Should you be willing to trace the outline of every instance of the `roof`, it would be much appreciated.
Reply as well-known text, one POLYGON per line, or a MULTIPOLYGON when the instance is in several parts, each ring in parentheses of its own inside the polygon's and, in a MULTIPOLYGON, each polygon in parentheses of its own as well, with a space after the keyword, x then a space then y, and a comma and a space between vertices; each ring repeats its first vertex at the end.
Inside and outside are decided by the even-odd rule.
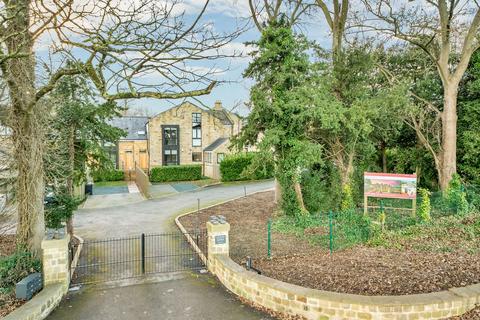
POLYGON ((208 152, 210 151, 213 151, 223 144, 229 140, 228 138, 218 138, 212 143, 203 150, 208 152))
POLYGON ((211 114, 215 117, 220 120, 222 124, 227 125, 233 125, 233 124, 230 118, 225 110, 212 109, 207 111, 207 112, 211 114))
MULTIPOLYGON (((212 108, 203 108, 189 101, 185 101, 180 104, 168 109, 161 112, 160 112, 151 118, 155 118, 164 113, 169 111, 174 108, 179 108, 186 104, 189 104, 197 108, 210 114, 221 121, 222 124, 227 125, 233 125, 233 123, 231 119, 230 118, 229 113, 228 111, 224 109, 220 110, 212 108)), ((237 114, 233 113, 231 113, 235 115, 237 114)))
POLYGON ((146 124, 150 117, 138 116, 125 116, 123 117, 113 118, 110 122, 111 125, 124 130, 128 133, 125 137, 120 138, 120 140, 147 140, 146 124))

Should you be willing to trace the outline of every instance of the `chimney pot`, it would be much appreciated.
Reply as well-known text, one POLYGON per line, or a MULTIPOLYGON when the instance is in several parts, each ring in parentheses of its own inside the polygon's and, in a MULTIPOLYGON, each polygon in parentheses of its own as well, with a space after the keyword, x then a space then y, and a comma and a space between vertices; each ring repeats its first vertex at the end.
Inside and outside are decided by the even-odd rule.
POLYGON ((221 110, 223 109, 222 104, 223 103, 219 100, 218 99, 215 103, 214 108, 216 110, 221 110))

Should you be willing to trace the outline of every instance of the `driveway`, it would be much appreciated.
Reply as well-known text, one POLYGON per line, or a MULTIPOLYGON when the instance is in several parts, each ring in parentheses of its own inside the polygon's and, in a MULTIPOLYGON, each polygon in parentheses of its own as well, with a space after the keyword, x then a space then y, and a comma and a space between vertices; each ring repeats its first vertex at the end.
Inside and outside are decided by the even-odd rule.
POLYGON ((102 200, 104 205, 111 205, 107 208, 81 209, 74 214, 74 232, 85 239, 97 239, 138 235, 142 233, 152 233, 167 232, 175 229, 174 218, 181 213, 196 210, 199 200, 201 208, 244 195, 244 192, 251 193, 273 188, 273 181, 257 182, 239 183, 227 185, 218 185, 202 188, 195 191, 181 193, 155 200, 144 200, 134 203, 122 205, 121 199, 106 196, 102 200), (110 206, 118 203, 119 206, 110 206))
POLYGON ((141 320, 181 320, 185 319, 226 320, 251 320, 272 319, 272 318, 240 303, 232 294, 227 292, 211 275, 185 275, 184 278, 155 283, 140 284, 106 289, 93 287, 88 287, 78 292, 70 294, 62 303, 47 319, 52 320, 128 320, 132 319, 141 320))
MULTIPOLYGON (((242 320, 266 320, 272 318, 243 304, 220 284, 213 275, 194 272, 185 272, 172 274, 158 274, 158 279, 140 279, 120 281, 110 288, 99 285, 84 286, 77 291, 70 292, 60 305, 47 319, 52 320, 68 319, 73 320, 153 319, 169 319, 242 320)), ((196 209, 199 199, 201 208, 241 196, 246 192, 251 193, 271 189, 274 181, 264 181, 251 183, 213 186, 156 200, 147 200, 134 204, 98 209, 82 209, 77 211, 74 218, 75 232, 86 239, 102 239, 108 237, 121 237, 143 233, 157 233, 175 230, 174 219, 178 214, 196 209)))

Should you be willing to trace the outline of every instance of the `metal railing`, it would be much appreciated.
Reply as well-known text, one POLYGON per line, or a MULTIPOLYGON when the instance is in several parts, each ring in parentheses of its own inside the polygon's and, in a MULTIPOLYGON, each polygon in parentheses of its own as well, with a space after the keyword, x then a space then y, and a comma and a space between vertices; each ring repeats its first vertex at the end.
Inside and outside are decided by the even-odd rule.
MULTIPOLYGON (((136 236, 109 239, 85 241, 77 264, 73 273, 72 284, 103 282, 137 277, 149 274, 196 270, 205 268, 204 262, 190 246, 182 232, 170 232, 172 233, 143 234, 136 236)), ((206 253, 206 232, 189 233, 201 250, 206 253)), ((71 250, 76 250, 74 243, 71 250)))

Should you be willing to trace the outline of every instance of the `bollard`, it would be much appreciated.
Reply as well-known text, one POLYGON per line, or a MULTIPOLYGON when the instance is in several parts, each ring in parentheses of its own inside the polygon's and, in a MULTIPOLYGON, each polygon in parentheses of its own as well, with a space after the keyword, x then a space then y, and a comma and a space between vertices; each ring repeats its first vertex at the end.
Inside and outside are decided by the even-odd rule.
POLYGON ((331 210, 329 212, 329 246, 330 254, 334 253, 333 252, 333 218, 333 214, 331 210))
POLYGON ((271 226, 272 222, 271 218, 269 218, 267 224, 267 257, 270 258, 271 258, 271 226))

